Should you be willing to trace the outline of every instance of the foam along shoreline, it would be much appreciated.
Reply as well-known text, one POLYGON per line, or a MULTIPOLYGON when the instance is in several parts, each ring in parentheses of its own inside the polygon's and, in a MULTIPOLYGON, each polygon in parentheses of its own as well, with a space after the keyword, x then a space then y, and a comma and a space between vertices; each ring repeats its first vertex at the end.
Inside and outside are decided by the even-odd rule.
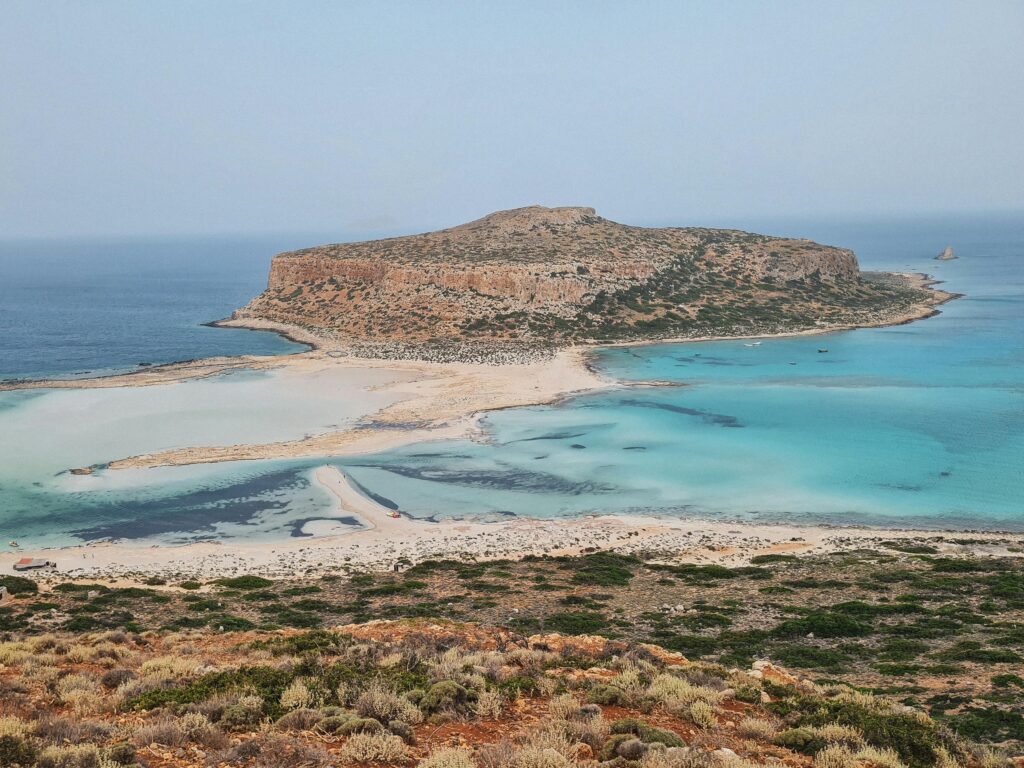
POLYGON ((0 572, 10 572, 14 562, 23 557, 40 557, 57 562, 58 570, 30 574, 44 583, 101 579, 123 584, 140 584, 154 576, 172 583, 187 579, 207 579, 252 573, 283 580, 327 574, 401 568, 427 559, 488 560, 539 555, 574 555, 600 548, 654 557, 666 561, 738 566, 761 554, 815 555, 858 548, 882 549, 884 542, 929 543, 945 554, 989 554, 1024 557, 1024 533, 972 532, 968 540, 959 532, 949 532, 755 524, 635 515, 597 515, 549 520, 522 518, 487 523, 455 520, 429 521, 390 516, 387 509, 358 491, 341 471, 329 465, 314 470, 316 480, 337 498, 340 512, 358 517, 368 527, 329 526, 323 534, 274 542, 199 542, 170 546, 147 540, 107 541, 60 548, 0 552, 0 572))

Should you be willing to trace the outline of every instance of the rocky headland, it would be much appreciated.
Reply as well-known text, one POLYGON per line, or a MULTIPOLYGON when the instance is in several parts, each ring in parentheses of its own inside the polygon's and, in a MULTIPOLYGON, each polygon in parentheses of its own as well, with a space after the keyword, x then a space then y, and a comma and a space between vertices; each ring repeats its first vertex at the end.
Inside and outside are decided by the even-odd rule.
POLYGON ((267 290, 233 315, 230 325, 270 324, 302 331, 365 356, 451 359, 453 346, 481 356, 481 349, 514 347, 522 350, 569 344, 762 335, 896 323, 927 315, 951 295, 927 289, 909 276, 861 272, 853 251, 802 240, 716 229, 634 227, 603 219, 590 207, 532 207, 493 213, 476 221, 436 232, 365 242, 327 245, 279 254, 273 258, 267 290))

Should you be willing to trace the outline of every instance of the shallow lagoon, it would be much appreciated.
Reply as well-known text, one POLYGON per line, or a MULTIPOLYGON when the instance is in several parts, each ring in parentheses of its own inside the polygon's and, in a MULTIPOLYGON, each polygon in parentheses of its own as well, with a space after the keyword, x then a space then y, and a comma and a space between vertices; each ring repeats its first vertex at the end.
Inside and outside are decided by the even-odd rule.
MULTIPOLYGON (((625 388, 544 407, 500 411, 485 418, 487 440, 429 443, 358 459, 334 460, 370 491, 414 516, 501 518, 510 515, 552 516, 604 512, 639 512, 744 519, 931 527, 1024 528, 1024 223, 1018 218, 842 224, 749 225, 750 229, 799 235, 855 248, 865 268, 931 272, 967 297, 943 306, 942 315, 905 326, 766 341, 755 347, 739 341, 608 349, 597 354, 597 365, 622 381, 669 380, 681 386, 625 388), (951 242, 962 258, 939 263, 930 258, 951 242)), ((212 538, 277 538, 303 534, 304 521, 332 516, 332 499, 309 481, 310 468, 326 461, 254 462, 107 473, 81 478, 60 471, 162 447, 297 437, 356 417, 327 387, 304 392, 302 382, 280 389, 283 399, 267 398, 265 374, 243 374, 184 385, 174 393, 151 389, 82 391, 62 404, 56 393, 6 393, 0 400, 0 537, 41 544, 107 537, 212 538), (178 397, 209 388, 204 398, 178 397)))
POLYGON ((1024 529, 1024 222, 1009 219, 966 222, 914 222, 846 231, 807 232, 812 238, 854 246, 866 268, 928 271, 967 296, 944 306, 940 316, 906 325, 815 336, 606 349, 594 356, 598 367, 619 380, 677 382, 679 387, 640 387, 578 398, 555 406, 500 412, 487 417, 489 443, 456 442, 402 450, 358 461, 352 472, 368 487, 388 486, 391 497, 412 514, 560 515, 604 511, 630 511, 741 519, 901 526, 1024 529), (963 258, 946 263, 931 259, 949 242, 954 242, 963 258))
POLYGON ((167 448, 281 441, 342 428, 398 399, 396 395, 377 390, 381 385, 407 379, 410 375, 382 369, 334 368, 308 369, 287 368, 232 372, 205 379, 145 387, 86 389, 30 390, 0 393, 0 498, 5 538, 21 538, 23 543, 66 541, 68 532, 89 538, 148 535, 194 530, 225 530, 209 523, 245 524, 248 534, 271 526, 277 530, 288 529, 281 512, 321 510, 329 499, 289 463, 247 462, 73 475, 66 470, 167 448))

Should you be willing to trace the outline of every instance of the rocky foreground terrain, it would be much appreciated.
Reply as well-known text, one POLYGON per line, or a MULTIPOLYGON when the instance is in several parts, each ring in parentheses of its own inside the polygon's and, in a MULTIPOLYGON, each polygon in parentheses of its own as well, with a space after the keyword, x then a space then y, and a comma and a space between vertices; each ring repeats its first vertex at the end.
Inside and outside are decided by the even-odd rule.
POLYGON ((234 315, 234 321, 268 321, 355 344, 525 343, 530 345, 714 336, 754 335, 897 322, 928 313, 920 311, 945 297, 898 276, 862 273, 852 251, 801 240, 771 237, 731 230, 632 227, 600 218, 591 207, 543 208, 537 206, 494 213, 474 222, 436 232, 375 241, 321 246, 274 256, 267 290, 234 315))
POLYGON ((749 768, 766 765, 818 768, 1011 768, 1024 743, 1022 655, 1024 648, 1024 567, 1018 555, 972 556, 970 539, 937 538, 888 542, 880 551, 853 549, 820 556, 763 555, 740 567, 676 563, 664 553, 641 556, 607 552, 484 562, 426 561, 396 573, 354 571, 282 581, 247 575, 204 582, 155 579, 141 585, 0 578, 15 600, 0 609, 0 765, 39 768, 175 767, 316 768, 357 765, 435 768, 749 768))

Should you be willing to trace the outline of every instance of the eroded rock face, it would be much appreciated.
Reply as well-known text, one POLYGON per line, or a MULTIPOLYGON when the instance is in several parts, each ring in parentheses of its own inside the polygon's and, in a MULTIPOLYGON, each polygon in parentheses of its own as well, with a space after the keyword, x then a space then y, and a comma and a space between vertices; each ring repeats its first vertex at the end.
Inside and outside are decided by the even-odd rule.
POLYGON ((454 228, 407 237, 315 247, 274 256, 267 290, 235 315, 239 318, 256 317, 306 328, 342 339, 417 342, 476 339, 505 341, 556 342, 725 333, 774 332, 776 326, 808 325, 813 317, 841 307, 856 293, 880 291, 861 282, 856 258, 851 251, 810 242, 727 230, 631 227, 599 217, 591 207, 544 208, 534 207, 499 212, 454 228), (743 322, 743 313, 757 321, 743 322))

